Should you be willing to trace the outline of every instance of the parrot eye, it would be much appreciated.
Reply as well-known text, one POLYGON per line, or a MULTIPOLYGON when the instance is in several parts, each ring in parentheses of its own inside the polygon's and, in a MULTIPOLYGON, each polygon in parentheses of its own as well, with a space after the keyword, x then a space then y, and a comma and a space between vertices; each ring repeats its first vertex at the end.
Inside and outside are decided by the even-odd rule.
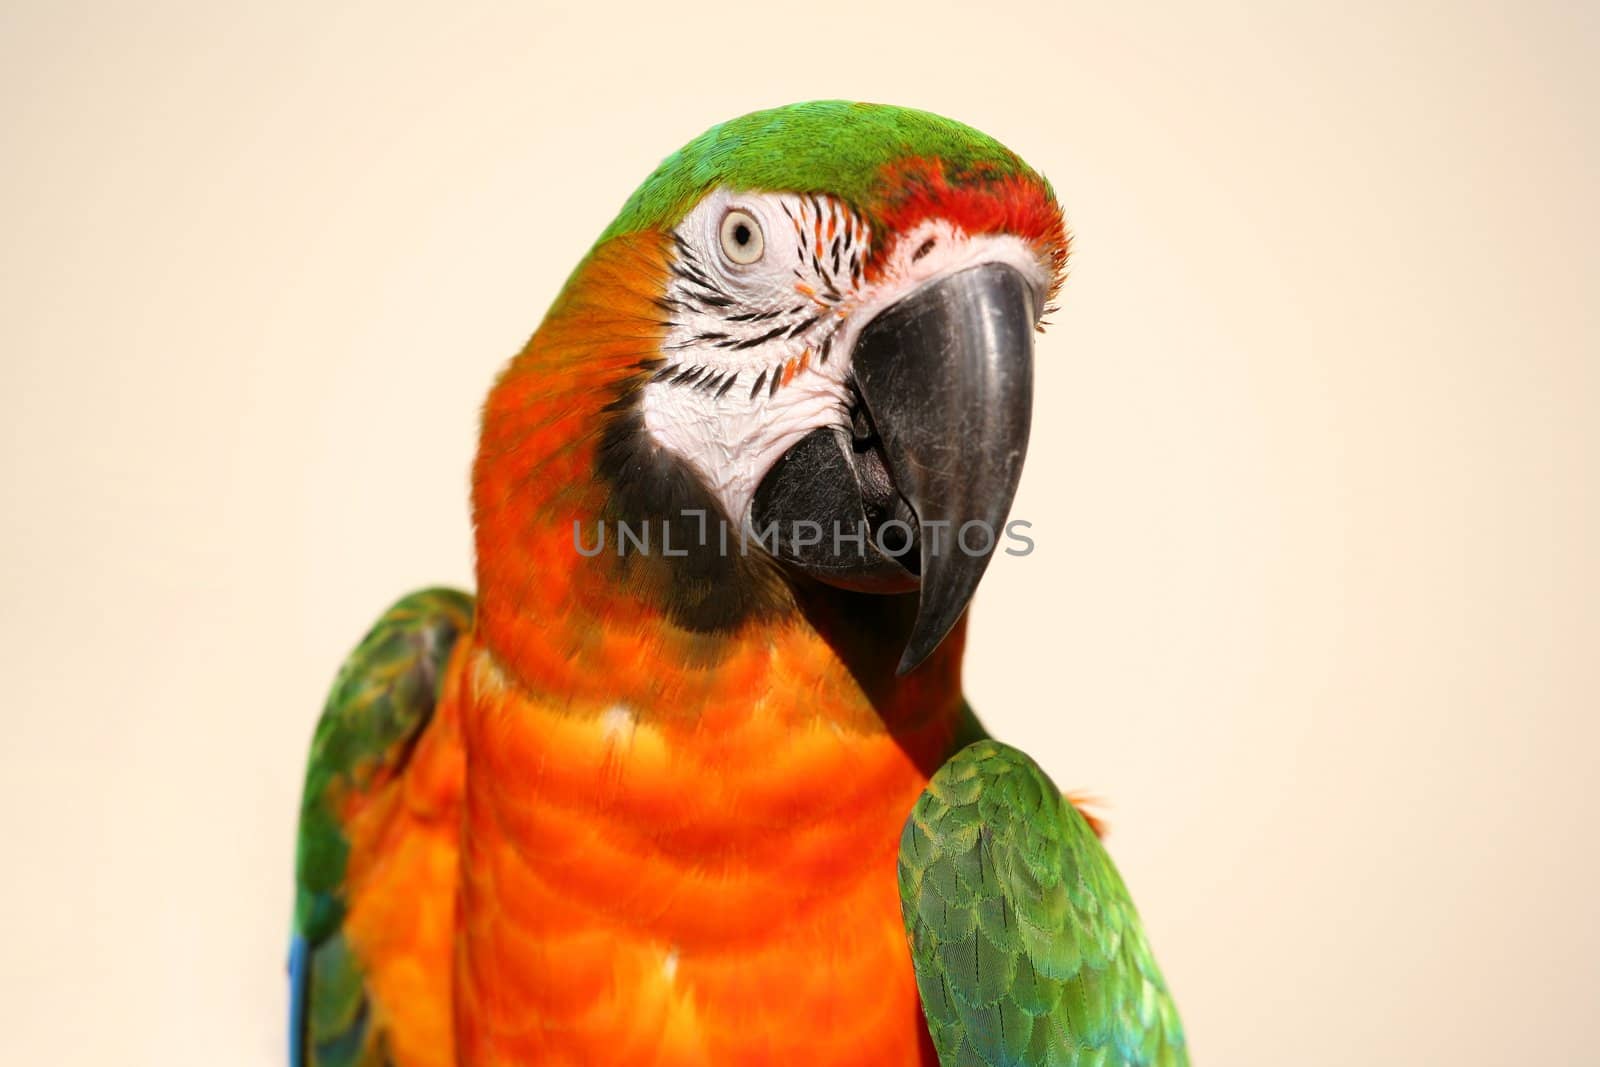
POLYGON ((739 265, 749 265, 761 259, 764 249, 764 237, 760 226, 754 216, 742 210, 735 208, 729 210, 723 218, 720 229, 720 241, 723 253, 732 262, 739 265))

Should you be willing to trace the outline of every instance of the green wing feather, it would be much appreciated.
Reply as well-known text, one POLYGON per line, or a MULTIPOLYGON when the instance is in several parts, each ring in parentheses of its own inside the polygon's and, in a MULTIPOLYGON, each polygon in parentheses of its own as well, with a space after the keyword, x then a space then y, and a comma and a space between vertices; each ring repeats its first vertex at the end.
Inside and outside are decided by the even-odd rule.
POLYGON ((1031 758, 993 740, 981 740, 961 750, 936 773, 906 822, 898 858, 901 901, 925 1015, 943 1067, 1047 1067, 1135 1065, 1180 1066, 1188 1063, 1182 1026, 1126 888, 1090 826, 1031 758))
POLYGON ((335 805, 336 798, 379 789, 404 768, 416 740, 432 716, 445 664, 456 641, 471 625, 474 601, 467 593, 435 587, 402 598, 382 616, 344 663, 334 683, 312 743, 300 814, 291 968, 290 1064, 294 1067, 353 1067, 383 1061, 380 1036, 369 1032, 369 1005, 359 961, 350 952, 341 931, 345 905, 343 890, 349 847, 335 805))

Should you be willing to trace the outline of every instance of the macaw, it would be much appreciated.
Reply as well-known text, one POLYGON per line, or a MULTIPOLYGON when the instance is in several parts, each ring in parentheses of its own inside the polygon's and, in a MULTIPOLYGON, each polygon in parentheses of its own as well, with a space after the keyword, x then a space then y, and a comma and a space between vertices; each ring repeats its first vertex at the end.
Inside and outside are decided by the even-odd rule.
POLYGON ((565 1064, 1179 1065, 1187 1062, 1184 1032, 1129 896, 1092 824, 1027 755, 987 737, 961 693, 965 611, 986 565, 1002 543, 1029 433, 1034 336, 1062 280, 1069 241, 1052 187, 1007 147, 969 127, 919 110, 816 101, 755 113, 716 126, 665 160, 635 192, 568 279, 536 332, 489 392, 472 479, 477 595, 435 588, 408 595, 385 613, 341 668, 314 736, 300 814, 291 959, 291 1063, 297 1067, 565 1064))

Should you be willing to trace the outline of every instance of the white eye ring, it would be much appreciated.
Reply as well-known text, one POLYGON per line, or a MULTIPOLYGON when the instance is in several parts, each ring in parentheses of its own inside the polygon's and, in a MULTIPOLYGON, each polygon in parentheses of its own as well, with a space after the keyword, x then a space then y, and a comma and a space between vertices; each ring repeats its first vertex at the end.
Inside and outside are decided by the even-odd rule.
POLYGON ((759 223, 752 214, 737 208, 732 208, 724 215, 720 228, 720 242, 723 253, 730 262, 740 265, 753 264, 761 258, 764 252, 764 236, 759 223))

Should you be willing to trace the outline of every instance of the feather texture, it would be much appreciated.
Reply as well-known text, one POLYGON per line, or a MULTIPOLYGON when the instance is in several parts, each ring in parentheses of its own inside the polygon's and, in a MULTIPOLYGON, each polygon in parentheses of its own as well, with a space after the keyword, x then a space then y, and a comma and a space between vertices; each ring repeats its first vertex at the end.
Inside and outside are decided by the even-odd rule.
POLYGON ((1017 750, 989 739, 967 746, 936 773, 905 824, 898 858, 901 901, 924 1010, 943 1067, 1146 1067, 1180 1067, 1188 1062, 1181 1023, 1122 880, 1091 827, 1033 761, 1017 750))
MULTIPOLYGON (((439 745, 421 746, 432 721, 448 656, 472 619, 472 598, 451 589, 429 589, 408 596, 390 608, 348 657, 333 686, 313 740, 302 804, 297 853, 297 887, 291 965, 290 1060, 292 1067, 362 1067, 390 1062, 391 1019, 402 1015, 405 1027, 448 1011, 448 987, 388 1005, 382 992, 405 973, 391 961, 435 956, 413 932, 417 917, 435 914, 453 900, 454 820, 435 825, 418 784, 451 758, 439 745), (415 875, 419 870, 436 872, 432 880, 407 877, 410 922, 367 922, 371 901, 400 900, 391 887, 394 875, 415 875), (416 863, 443 852, 443 879, 438 864, 416 863)), ((447 983, 448 955, 436 978, 447 983)))

